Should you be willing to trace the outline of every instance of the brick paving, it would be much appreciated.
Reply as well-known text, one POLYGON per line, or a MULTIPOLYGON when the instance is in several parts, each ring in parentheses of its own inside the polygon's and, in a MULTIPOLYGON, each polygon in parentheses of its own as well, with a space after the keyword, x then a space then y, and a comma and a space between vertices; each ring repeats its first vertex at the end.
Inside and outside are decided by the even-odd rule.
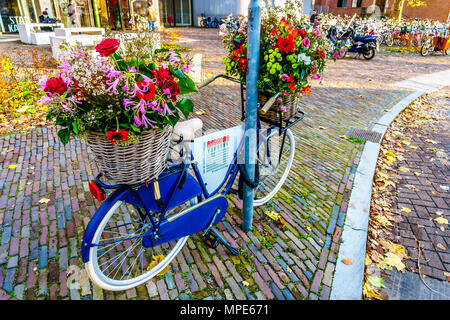
POLYGON ((404 262, 409 273, 403 274, 396 272, 390 272, 386 282, 386 292, 391 299, 450 299, 450 256, 449 252, 450 244, 450 230, 448 224, 439 224, 435 219, 439 217, 450 219, 450 194, 448 189, 450 185, 450 164, 449 160, 450 148, 450 130, 448 125, 450 114, 450 103, 448 87, 427 97, 426 101, 439 106, 439 113, 443 115, 443 119, 436 121, 421 124, 416 128, 404 128, 402 138, 418 148, 404 154, 404 160, 397 162, 396 167, 402 166, 410 169, 409 173, 398 171, 397 196, 392 206, 393 210, 402 214, 402 220, 394 227, 394 234, 396 241, 405 247, 409 258, 404 262), (431 286, 433 290, 429 290, 418 277, 410 274, 419 274, 418 265, 419 252, 418 248, 419 242, 423 247, 420 258, 420 274, 425 276, 424 280, 431 286), (411 212, 400 212, 403 207, 410 208, 411 212), (410 290, 401 290, 408 286, 410 290))
MULTIPOLYGON (((205 246, 197 234, 191 237, 165 276, 156 278, 141 286, 122 292, 109 292, 97 288, 88 278, 80 257, 80 246, 84 230, 99 204, 89 193, 88 183, 97 173, 92 156, 82 141, 74 140, 64 147, 60 144, 53 127, 43 128, 0 138, 0 299, 267 299, 329 299, 342 229, 353 180, 362 150, 363 144, 341 138, 350 127, 370 129, 377 118, 411 91, 391 87, 393 82, 405 79, 417 72, 429 73, 449 67, 436 56, 426 60, 414 58, 410 69, 391 55, 379 55, 373 61, 373 65, 361 60, 351 59, 331 63, 323 82, 316 81, 310 97, 303 101, 303 109, 309 116, 293 129, 296 139, 296 153, 293 167, 284 186, 267 208, 277 210, 286 223, 285 231, 264 219, 260 209, 254 211, 254 230, 245 233, 241 230, 242 218, 241 205, 235 196, 229 196, 229 210, 217 228, 232 243, 242 247, 245 253, 237 257, 231 256, 221 245, 214 250, 205 246), (47 203, 40 201, 43 197, 51 200, 47 203), (17 168, 8 168, 13 163, 17 168)), ((196 103, 196 109, 206 112, 201 117, 207 129, 219 129, 240 123, 239 86, 220 81, 191 96, 196 103)), ((205 53, 206 75, 222 71, 220 60, 223 50, 215 30, 186 29, 182 29, 182 37, 200 40, 180 44, 192 47, 192 52, 205 53)))

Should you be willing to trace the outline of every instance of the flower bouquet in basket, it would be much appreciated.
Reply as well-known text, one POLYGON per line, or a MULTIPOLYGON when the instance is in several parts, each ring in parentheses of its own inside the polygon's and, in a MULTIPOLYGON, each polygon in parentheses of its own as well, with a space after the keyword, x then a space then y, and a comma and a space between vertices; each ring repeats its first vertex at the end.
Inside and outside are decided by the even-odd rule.
MULTIPOLYGON (((271 10, 262 7, 261 20, 261 29, 259 75, 257 85, 259 94, 257 99, 262 105, 275 94, 280 93, 272 108, 264 115, 260 114, 262 119, 266 118, 277 121, 279 114, 285 119, 291 118, 297 111, 297 102, 305 95, 310 95, 310 88, 309 79, 319 79, 326 66, 328 51, 328 42, 318 28, 308 26, 302 23, 303 19, 299 10, 293 10, 291 5, 284 8, 275 8, 271 10)), ((220 34, 228 54, 222 60, 225 66, 225 70, 229 75, 237 76, 245 83, 247 68, 247 54, 248 22, 246 17, 235 18, 229 17, 227 22, 221 25, 220 34)))
MULTIPOLYGON (((121 55, 119 49, 120 41, 116 39, 105 39, 96 46, 95 53, 79 47, 68 47, 68 51, 58 68, 58 73, 54 76, 41 78, 40 85, 45 94, 39 101, 48 107, 48 120, 55 119, 56 125, 60 127, 57 134, 63 144, 67 144, 72 136, 84 138, 91 149, 101 172, 107 178, 120 183, 129 184, 147 181, 156 177, 165 169, 170 143, 172 128, 183 115, 186 119, 193 110, 193 102, 182 95, 197 91, 195 84, 186 74, 190 70, 192 59, 186 55, 181 55, 173 51, 161 49, 144 50, 145 54, 121 55)), ((135 43, 139 48, 143 43, 135 43)), ((129 41, 141 41, 137 38, 129 41)))

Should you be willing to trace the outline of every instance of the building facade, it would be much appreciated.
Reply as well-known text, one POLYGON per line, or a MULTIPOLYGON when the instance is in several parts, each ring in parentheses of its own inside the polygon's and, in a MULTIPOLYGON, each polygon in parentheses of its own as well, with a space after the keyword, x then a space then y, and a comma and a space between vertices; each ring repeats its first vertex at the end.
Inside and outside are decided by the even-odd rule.
MULTIPOLYGON (((0 0, 0 33, 12 33, 17 32, 19 23, 34 23, 39 22, 39 17, 44 10, 48 12, 50 17, 59 20, 67 26, 69 25, 68 7, 70 2, 75 8, 76 26, 87 27, 107 27, 113 30, 129 30, 131 26, 131 20, 136 15, 143 16, 147 18, 154 16, 156 26, 198 26, 202 16, 224 18, 230 14, 237 15, 247 15, 250 0, 155 0, 151 1, 145 0, 0 0), (154 15, 149 13, 149 8, 154 11, 154 15)), ((303 11, 306 15, 311 13, 313 5, 313 0, 303 0, 303 11)), ((284 0, 259 0, 278 5, 283 5, 284 0)))
MULTIPOLYGON (((329 12, 340 15, 367 14, 372 13, 382 15, 389 14, 393 1, 394 0, 315 0, 314 7, 320 12, 327 13, 329 12)), ((425 6, 415 7, 407 6, 406 1, 404 5, 402 14, 403 18, 408 18, 431 19, 445 22, 449 21, 450 15, 450 0, 424 0, 426 4, 425 6)))

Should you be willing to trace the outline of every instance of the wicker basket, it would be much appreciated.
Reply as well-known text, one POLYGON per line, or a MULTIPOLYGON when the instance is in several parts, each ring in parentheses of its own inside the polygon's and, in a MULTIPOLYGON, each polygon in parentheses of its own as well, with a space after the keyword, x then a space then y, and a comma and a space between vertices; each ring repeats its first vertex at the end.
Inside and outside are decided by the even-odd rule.
MULTIPOLYGON (((296 100, 294 95, 289 95, 285 96, 280 96, 284 102, 282 104, 286 107, 286 111, 282 113, 282 121, 286 121, 290 119, 297 113, 298 105, 298 101, 296 100)), ((279 112, 281 103, 275 102, 268 111, 264 115, 260 110, 259 113, 260 119, 264 121, 265 120, 279 122, 279 112)), ((258 95, 258 101, 261 105, 261 108, 271 97, 266 94, 259 92, 258 95)))
POLYGON ((124 146, 112 143, 106 138, 105 134, 96 132, 86 132, 86 137, 87 143, 93 153, 97 165, 101 173, 108 179, 120 184, 133 184, 147 182, 158 177, 166 167, 171 137, 172 127, 168 126, 163 130, 156 128, 143 132, 139 137, 139 141, 128 146, 124 146))

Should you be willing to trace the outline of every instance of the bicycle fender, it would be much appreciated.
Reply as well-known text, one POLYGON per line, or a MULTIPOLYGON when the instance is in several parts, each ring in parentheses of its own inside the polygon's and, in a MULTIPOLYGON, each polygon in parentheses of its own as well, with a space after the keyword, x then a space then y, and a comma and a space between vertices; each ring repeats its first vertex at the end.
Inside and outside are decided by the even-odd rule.
POLYGON ((84 264, 89 261, 89 251, 92 246, 92 240, 95 233, 100 223, 104 217, 117 200, 121 200, 129 191, 129 187, 121 187, 112 193, 102 204, 96 212, 90 221, 83 236, 81 251, 82 260, 84 264))

